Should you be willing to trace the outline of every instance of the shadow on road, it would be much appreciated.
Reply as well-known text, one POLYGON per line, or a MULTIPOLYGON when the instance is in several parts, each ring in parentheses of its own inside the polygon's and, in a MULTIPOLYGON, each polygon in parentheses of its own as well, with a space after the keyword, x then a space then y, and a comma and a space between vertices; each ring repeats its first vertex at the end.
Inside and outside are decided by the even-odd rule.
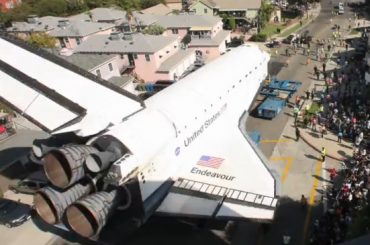
POLYGON ((320 181, 325 182, 332 183, 332 181, 325 179, 320 176, 316 175, 313 175, 311 176, 319 180, 320 181))
POLYGON ((320 158, 311 154, 304 154, 305 156, 306 157, 310 159, 316 160, 320 160, 320 158))

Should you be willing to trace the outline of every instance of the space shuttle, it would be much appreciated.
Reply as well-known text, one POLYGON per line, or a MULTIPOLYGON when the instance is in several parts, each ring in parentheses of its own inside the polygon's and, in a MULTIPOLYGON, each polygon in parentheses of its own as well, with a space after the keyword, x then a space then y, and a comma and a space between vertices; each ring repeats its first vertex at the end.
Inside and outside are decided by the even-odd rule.
POLYGON ((32 150, 33 157, 40 161, 50 184, 34 194, 34 205, 38 216, 51 225, 63 224, 72 232, 84 238, 97 237, 117 211, 127 219, 135 220, 137 224, 144 224, 152 215, 229 220, 255 219, 261 221, 272 221, 278 203, 279 193, 278 175, 267 166, 267 161, 241 126, 263 81, 268 74, 269 55, 255 46, 244 45, 234 49, 144 101, 125 91, 42 50, 35 49, 10 36, 0 36, 0 99, 15 110, 50 134, 50 139, 35 140, 32 150))

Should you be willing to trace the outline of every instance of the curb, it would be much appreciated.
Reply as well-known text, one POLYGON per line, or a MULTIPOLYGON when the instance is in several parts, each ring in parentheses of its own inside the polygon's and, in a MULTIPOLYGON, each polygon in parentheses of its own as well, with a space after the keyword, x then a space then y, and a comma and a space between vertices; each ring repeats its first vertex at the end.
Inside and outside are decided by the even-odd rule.
MULTIPOLYGON (((289 35, 280 35, 287 31, 293 28, 297 25, 299 25, 299 23, 298 22, 293 25, 285 29, 284 30, 281 34, 274 34, 274 35, 270 37, 273 38, 281 38, 283 39, 287 37, 289 35)), ((304 28, 312 22, 320 15, 321 10, 321 6, 320 4, 320 9, 317 13, 317 15, 315 15, 307 22, 298 29, 297 28, 297 32, 298 32, 304 28)))
MULTIPOLYGON (((318 148, 313 144, 306 138, 301 134, 300 138, 307 144, 316 151, 320 153, 321 153, 321 150, 318 148)), ((338 158, 332 155, 328 154, 325 156, 338 161, 343 161, 347 159, 343 157, 342 158, 338 158)))

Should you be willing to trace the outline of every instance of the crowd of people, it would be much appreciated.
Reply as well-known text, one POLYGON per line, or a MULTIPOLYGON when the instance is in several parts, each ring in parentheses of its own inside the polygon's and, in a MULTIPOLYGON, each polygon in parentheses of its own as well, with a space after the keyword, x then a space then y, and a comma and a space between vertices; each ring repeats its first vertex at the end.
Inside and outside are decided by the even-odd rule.
MULTIPOLYGON (((345 180, 335 181, 338 172, 334 169, 329 169, 330 179, 333 183, 331 190, 327 192, 326 196, 328 200, 328 208, 325 214, 321 218, 314 221, 310 241, 311 244, 335 244, 343 241, 347 238, 349 227, 358 216, 360 211, 368 207, 368 195, 370 184, 370 86, 365 80, 365 72, 369 70, 369 67, 363 59, 357 59, 344 53, 346 61, 345 66, 341 70, 325 71, 325 67, 319 68, 315 67, 315 73, 319 73, 324 75, 325 87, 324 92, 315 94, 318 99, 320 105, 320 109, 306 124, 310 126, 314 131, 316 128, 315 120, 319 126, 323 136, 324 131, 329 130, 338 136, 338 143, 341 143, 342 139, 352 142, 353 146, 353 156, 343 163, 343 169, 339 175, 345 180)), ((314 93, 308 91, 307 97, 314 93)))

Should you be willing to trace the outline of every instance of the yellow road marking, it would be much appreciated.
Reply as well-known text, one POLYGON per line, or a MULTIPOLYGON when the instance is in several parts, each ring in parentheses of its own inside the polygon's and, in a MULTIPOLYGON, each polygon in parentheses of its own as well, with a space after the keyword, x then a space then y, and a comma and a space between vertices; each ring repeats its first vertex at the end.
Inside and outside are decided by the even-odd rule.
POLYGON ((262 143, 289 143, 293 142, 292 140, 288 139, 282 139, 272 140, 267 139, 259 141, 262 143))
POLYGON ((281 180, 283 184, 284 183, 288 175, 290 169, 293 162, 293 158, 291 157, 271 157, 270 160, 273 161, 286 161, 286 162, 283 172, 281 176, 281 180))
MULTIPOLYGON (((305 221, 304 225, 303 236, 302 244, 305 244, 305 242, 307 235, 308 230, 311 219, 312 208, 315 201, 315 199, 317 192, 316 190, 319 184, 319 179, 315 177, 313 177, 314 179, 313 186, 312 184, 311 190, 308 209, 305 217, 305 221)), ((316 176, 320 176, 321 174, 322 162, 320 161, 318 161, 315 168, 315 174, 316 176)))

